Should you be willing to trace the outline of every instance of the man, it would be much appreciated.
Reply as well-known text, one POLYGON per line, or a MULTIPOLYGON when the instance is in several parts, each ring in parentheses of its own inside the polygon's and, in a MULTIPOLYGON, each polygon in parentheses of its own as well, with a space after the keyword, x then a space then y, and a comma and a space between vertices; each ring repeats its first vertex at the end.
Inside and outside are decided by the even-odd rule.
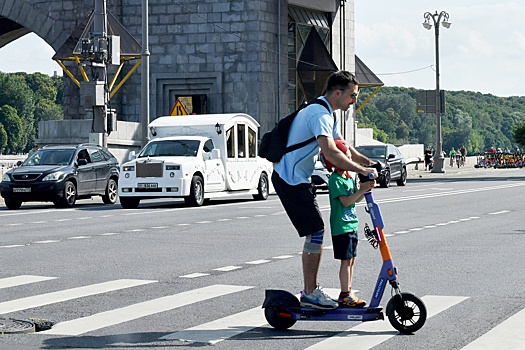
POLYGON ((301 305, 322 309, 332 309, 337 307, 338 303, 330 298, 318 285, 317 278, 322 251, 322 247, 324 232, 324 223, 315 196, 315 192, 311 184, 310 179, 315 167, 315 161, 320 149, 327 160, 339 168, 358 172, 366 176, 370 174, 377 178, 377 171, 373 168, 365 168, 359 164, 373 165, 372 161, 358 152, 350 146, 351 159, 337 148, 334 140, 342 138, 339 132, 339 121, 333 118, 333 111, 338 110, 347 111, 351 105, 356 104, 358 93, 358 81, 354 75, 345 71, 337 71, 328 78, 325 95, 321 97, 330 106, 330 111, 318 104, 312 104, 306 107, 298 113, 290 129, 288 140, 288 145, 296 144, 315 136, 317 142, 313 141, 309 144, 296 150, 285 154, 280 162, 274 164, 274 170, 272 176, 272 183, 292 223, 298 232, 299 236, 305 238, 302 256, 304 287, 301 298, 301 305))

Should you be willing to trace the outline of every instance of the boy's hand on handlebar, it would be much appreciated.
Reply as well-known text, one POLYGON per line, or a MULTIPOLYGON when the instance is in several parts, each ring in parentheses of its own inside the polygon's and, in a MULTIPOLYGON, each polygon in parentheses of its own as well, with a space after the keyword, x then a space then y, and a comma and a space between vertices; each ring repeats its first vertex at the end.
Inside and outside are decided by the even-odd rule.
POLYGON ((366 192, 371 191, 376 185, 376 184, 375 180, 369 180, 371 181, 364 182, 360 184, 360 189, 363 193, 366 192))

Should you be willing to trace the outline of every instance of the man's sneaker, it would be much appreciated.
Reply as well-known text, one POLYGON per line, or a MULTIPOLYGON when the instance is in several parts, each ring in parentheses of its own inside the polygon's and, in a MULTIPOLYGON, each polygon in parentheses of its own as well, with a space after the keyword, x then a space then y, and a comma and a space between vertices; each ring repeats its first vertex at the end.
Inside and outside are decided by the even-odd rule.
POLYGON ((329 295, 324 292, 318 284, 317 288, 312 291, 312 293, 308 294, 301 293, 300 304, 301 307, 307 307, 326 310, 334 309, 339 306, 338 302, 331 299, 329 295))
POLYGON ((348 307, 361 308, 366 306, 366 301, 358 298, 354 293, 351 293, 347 296, 343 297, 339 297, 338 302, 340 307, 348 307))

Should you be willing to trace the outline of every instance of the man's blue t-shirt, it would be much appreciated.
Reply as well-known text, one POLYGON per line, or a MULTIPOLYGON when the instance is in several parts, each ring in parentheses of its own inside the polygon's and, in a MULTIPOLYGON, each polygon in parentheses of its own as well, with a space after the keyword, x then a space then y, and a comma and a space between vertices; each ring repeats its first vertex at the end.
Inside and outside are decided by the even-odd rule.
MULTIPOLYGON (((329 104, 330 112, 323 106, 318 104, 312 104, 306 107, 298 113, 291 126, 287 146, 293 145, 301 142, 313 137, 326 136, 335 139, 340 138, 338 119, 332 116, 333 111, 329 103, 324 97, 319 97, 329 104)), ((290 185, 297 185, 303 183, 310 183, 311 176, 315 168, 315 164, 319 149, 318 143, 313 140, 310 144, 284 155, 280 162, 274 164, 274 169, 284 181, 290 185)))

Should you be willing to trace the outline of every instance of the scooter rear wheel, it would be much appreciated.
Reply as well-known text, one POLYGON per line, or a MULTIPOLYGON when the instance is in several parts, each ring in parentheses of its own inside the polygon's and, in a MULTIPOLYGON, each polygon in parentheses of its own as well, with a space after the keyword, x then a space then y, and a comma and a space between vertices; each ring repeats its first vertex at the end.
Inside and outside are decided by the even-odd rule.
POLYGON ((287 307, 298 307, 300 304, 296 297, 291 296, 289 297, 285 297, 273 298, 267 301, 265 308, 265 317, 269 324, 273 327, 280 330, 285 330, 293 326, 296 322, 296 320, 291 318, 291 314, 290 317, 281 316, 286 313, 290 313, 286 310, 287 307))
POLYGON ((424 324, 427 317, 427 310, 423 301, 412 293, 404 292, 399 295, 394 295, 387 304, 387 315, 390 323, 395 329, 402 333, 412 333, 418 331, 424 324))

